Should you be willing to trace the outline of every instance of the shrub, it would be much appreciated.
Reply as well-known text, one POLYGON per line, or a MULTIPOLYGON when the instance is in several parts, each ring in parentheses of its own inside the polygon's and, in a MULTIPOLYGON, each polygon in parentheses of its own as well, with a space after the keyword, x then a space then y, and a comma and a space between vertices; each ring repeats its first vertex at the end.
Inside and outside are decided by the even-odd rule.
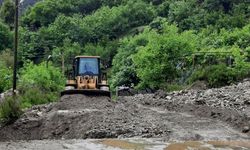
POLYGON ((1 93, 9 89, 10 89, 12 81, 12 70, 4 65, 4 64, 0 62, 0 93, 1 93))
POLYGON ((33 63, 29 63, 25 65, 21 72, 21 75, 19 87, 22 89, 27 89, 31 87, 37 87, 43 91, 50 92, 57 92, 61 90, 64 86, 65 82, 65 79, 59 69, 54 67, 51 65, 47 68, 45 63, 41 63, 40 65, 34 65, 33 63))
POLYGON ((179 75, 179 71, 177 67, 182 57, 191 53, 195 50, 197 45, 196 41, 196 36, 191 32, 185 32, 179 33, 179 29, 176 26, 165 23, 163 26, 162 32, 160 35, 156 30, 151 30, 150 35, 149 41, 147 45, 143 47, 139 47, 139 51, 135 54, 133 58, 133 62, 136 67, 136 73, 141 81, 137 88, 147 88, 156 89, 161 88, 167 83, 174 81, 179 75))
POLYGON ((199 69, 194 72, 189 79, 189 83, 192 83, 198 80, 202 80, 207 81, 209 86, 212 87, 218 87, 228 85, 236 81, 237 75, 238 75, 233 68, 228 67, 224 64, 218 64, 220 65, 215 65, 209 66, 205 68, 199 69))
POLYGON ((45 104, 51 102, 56 101, 58 97, 57 95, 58 95, 57 93, 45 92, 44 92, 40 89, 36 87, 35 87, 31 89, 27 89, 20 98, 21 102, 21 108, 28 108, 33 106, 31 105, 36 105, 45 104))
POLYGON ((25 65, 25 66, 21 72, 21 76, 19 84, 19 88, 21 96, 22 104, 21 103, 22 108, 24 108, 29 107, 33 105, 42 104, 50 102, 57 100, 59 94, 58 93, 64 88, 65 80, 65 79, 59 69, 52 66, 50 65, 47 69, 45 63, 43 63, 39 65, 35 65, 32 63, 30 63, 25 65))
POLYGON ((232 83, 236 79, 236 75, 233 69, 228 67, 227 66, 223 64, 224 65, 216 65, 209 67, 208 68, 205 73, 205 74, 207 77, 208 82, 209 86, 214 87, 218 87, 228 85, 232 83))
POLYGON ((16 97, 17 98, 10 97, 6 97, 4 101, 0 104, 0 118, 2 123, 6 124, 13 123, 15 120, 19 118, 22 113, 20 106, 20 102, 17 100, 20 98, 16 97))

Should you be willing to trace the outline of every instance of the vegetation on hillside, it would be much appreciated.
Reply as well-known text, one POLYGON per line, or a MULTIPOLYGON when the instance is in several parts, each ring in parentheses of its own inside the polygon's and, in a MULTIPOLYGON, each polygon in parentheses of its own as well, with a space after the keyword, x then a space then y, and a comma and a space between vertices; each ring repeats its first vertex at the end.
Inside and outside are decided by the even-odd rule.
MULTIPOLYGON (((102 59, 102 68, 108 71, 109 80, 112 88, 125 85, 138 88, 167 89, 173 85, 183 85, 192 83, 198 80, 206 80, 211 87, 226 85, 249 76, 250 46, 250 0, 150 0, 80 0, 76 1, 66 0, 43 0, 22 12, 18 55, 19 61, 19 87, 23 96, 24 107, 29 107, 34 104, 39 104, 56 100, 55 96, 63 84, 58 80, 64 80, 60 70, 62 66, 71 66, 72 58, 76 55, 100 55, 102 59), (53 61, 47 70, 44 63, 49 55, 53 55, 53 61), (53 82, 56 76, 60 85, 55 88, 53 82), (65 65, 62 64, 61 59, 65 59, 65 65), (34 98, 42 96, 43 100, 34 98), (30 86, 33 88, 24 89, 30 86)), ((5 80, 11 77, 12 66, 7 62, 11 61, 5 58, 6 54, 12 55, 9 49, 13 49, 13 1, 5 0, 0 10, 1 14, 0 29, 0 71, 0 93, 10 88, 11 80, 5 80)))

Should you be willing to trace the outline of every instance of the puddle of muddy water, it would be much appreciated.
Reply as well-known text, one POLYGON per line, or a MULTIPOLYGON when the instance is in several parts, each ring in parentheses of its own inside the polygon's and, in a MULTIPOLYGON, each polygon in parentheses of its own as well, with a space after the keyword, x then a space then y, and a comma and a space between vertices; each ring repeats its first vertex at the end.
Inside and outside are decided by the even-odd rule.
POLYGON ((79 150, 108 150, 250 150, 250 141, 206 141, 208 142, 200 141, 196 141, 174 142, 166 142, 161 139, 137 139, 112 139, 90 140, 52 140, 32 141, 28 141, 6 142, 0 142, 0 150, 34 150, 32 149, 39 150, 53 150, 58 149, 62 150, 66 149, 79 150))
POLYGON ((210 141, 206 142, 192 141, 188 141, 190 142, 177 143, 173 143, 169 145, 164 149, 167 150, 187 150, 191 149, 198 150, 215 150, 219 149, 224 150, 241 150, 245 149, 246 150, 250 149, 250 141, 210 141))
POLYGON ((143 150, 145 149, 145 145, 140 143, 134 143, 127 141, 119 140, 110 139, 106 140, 100 141, 100 143, 107 146, 120 148, 123 149, 132 149, 139 150, 143 150))
POLYGON ((250 141, 206 141, 208 142, 200 141, 194 141, 178 142, 174 142, 166 143, 153 140, 148 140, 150 139, 144 140, 129 139, 125 140, 111 139, 108 139, 104 140, 98 141, 98 143, 111 147, 118 148, 126 150, 219 150, 217 149, 224 150, 246 150, 250 149, 250 141))

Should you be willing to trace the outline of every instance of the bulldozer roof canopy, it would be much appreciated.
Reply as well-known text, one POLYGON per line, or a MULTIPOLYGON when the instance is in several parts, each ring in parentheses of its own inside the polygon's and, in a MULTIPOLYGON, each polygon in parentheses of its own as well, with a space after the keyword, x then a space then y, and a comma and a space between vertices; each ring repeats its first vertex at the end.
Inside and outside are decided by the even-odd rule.
POLYGON ((100 58, 100 56, 77 56, 74 58, 100 58))

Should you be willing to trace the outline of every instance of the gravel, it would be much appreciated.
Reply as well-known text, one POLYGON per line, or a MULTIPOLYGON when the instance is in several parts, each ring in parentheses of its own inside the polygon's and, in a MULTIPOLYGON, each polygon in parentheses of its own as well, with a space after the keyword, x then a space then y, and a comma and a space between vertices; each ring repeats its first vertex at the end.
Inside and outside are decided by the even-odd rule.
POLYGON ((56 103, 37 106, 33 107, 25 112, 23 116, 14 123, 6 126, 0 127, 0 141, 19 140, 65 139, 91 139, 114 138, 162 138, 166 140, 231 140, 250 139, 249 129, 250 125, 249 108, 250 81, 246 80, 238 84, 221 88, 204 90, 187 90, 169 93, 159 91, 154 94, 139 94, 132 96, 119 97, 119 101, 113 102, 109 97, 89 97, 82 95, 65 95, 56 103))
POLYGON ((162 92, 164 91, 159 91, 155 94, 155 98, 160 99, 164 99, 168 102, 178 104, 186 104, 205 105, 220 108, 227 108, 240 111, 249 111, 250 103, 250 80, 246 79, 245 81, 237 84, 220 88, 216 88, 205 90, 187 90, 179 91, 168 93, 162 92))

